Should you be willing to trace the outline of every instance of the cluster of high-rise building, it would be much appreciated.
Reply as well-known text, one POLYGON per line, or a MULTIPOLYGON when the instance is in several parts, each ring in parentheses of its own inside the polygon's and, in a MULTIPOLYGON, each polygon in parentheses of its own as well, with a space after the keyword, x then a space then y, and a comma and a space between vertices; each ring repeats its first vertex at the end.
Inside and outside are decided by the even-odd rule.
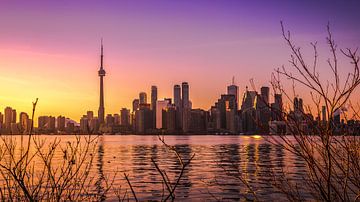
POLYGON ((55 117, 51 116, 38 116, 38 127, 35 128, 32 122, 32 120, 27 113, 23 112, 17 114, 16 110, 10 107, 5 107, 3 115, 0 111, 0 134, 28 134, 32 131, 33 133, 46 134, 73 133, 78 132, 76 129, 76 122, 73 121, 62 116, 55 117), (19 118, 16 116, 19 115, 19 118))
MULTIPOLYGON (((79 124, 62 116, 55 117, 51 116, 38 116, 38 127, 33 131, 38 133, 69 134, 77 133, 86 134, 97 134, 101 133, 120 134, 127 134, 131 133, 140 134, 254 134, 280 134, 293 133, 299 130, 314 132, 312 129, 318 124, 326 123, 326 110, 323 106, 321 114, 315 120, 311 114, 304 113, 303 99, 295 97, 293 101, 293 109, 288 113, 284 113, 282 95, 275 92, 272 104, 270 100, 270 88, 265 86, 260 88, 260 93, 247 87, 241 98, 239 94, 239 88, 235 83, 233 78, 232 83, 227 88, 227 93, 222 95, 209 110, 193 109, 190 97, 190 88, 187 81, 173 86, 173 94, 171 98, 158 99, 158 86, 151 86, 149 102, 147 92, 140 92, 138 97, 133 100, 131 109, 122 108, 118 113, 105 115, 104 98, 104 86, 103 79, 106 74, 103 64, 103 47, 101 43, 101 60, 98 75, 100 79, 100 97, 98 113, 95 117, 93 111, 89 111, 81 117, 79 124)), ((32 121, 24 111, 19 114, 19 119, 17 123, 16 110, 6 106, 4 114, 0 113, 0 126, 1 134, 21 134, 28 133, 31 129, 32 121)), ((341 119, 342 110, 338 109, 331 121, 337 125, 340 130, 346 126, 341 119)), ((357 120, 350 123, 354 131, 359 131, 360 124, 357 120)))
POLYGON ((165 98, 162 100, 158 100, 157 93, 157 86, 151 86, 151 100, 149 104, 146 99, 147 95, 144 91, 139 94, 139 98, 133 99, 133 106, 131 114, 131 120, 132 128, 133 132, 140 133, 157 133, 160 131, 169 133, 188 132, 192 130, 191 119, 192 108, 192 104, 189 98, 189 84, 186 82, 184 82, 180 85, 174 85, 174 93, 173 98, 165 98))
POLYGON ((0 111, 0 128, 1 134, 22 134, 27 132, 30 131, 31 123, 32 122, 27 113, 23 112, 22 111, 19 115, 19 119, 17 122, 17 114, 16 110, 10 107, 6 107, 3 115, 0 111))

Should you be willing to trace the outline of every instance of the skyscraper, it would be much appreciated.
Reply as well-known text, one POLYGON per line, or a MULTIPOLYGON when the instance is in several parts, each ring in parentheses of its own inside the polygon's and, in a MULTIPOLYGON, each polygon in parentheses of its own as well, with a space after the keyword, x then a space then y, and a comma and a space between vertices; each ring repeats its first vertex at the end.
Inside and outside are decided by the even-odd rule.
POLYGON ((189 99, 189 86, 187 82, 183 82, 182 85, 182 107, 184 108, 188 108, 190 106, 189 99))
POLYGON ((187 82, 183 82, 182 85, 182 128, 183 132, 188 132, 189 128, 191 112, 190 102, 189 97, 189 86, 187 82))
POLYGON ((140 92, 139 95, 140 104, 147 104, 147 94, 144 92, 140 92))
POLYGON ((27 130, 31 128, 28 126, 29 118, 28 114, 24 112, 21 112, 19 116, 19 121, 22 131, 29 131, 27 130))
POLYGON ((181 107, 181 89, 180 85, 174 85, 174 103, 176 107, 180 109, 181 107))
POLYGON ((257 97, 258 99, 256 103, 257 115, 257 120, 260 121, 260 132, 263 133, 267 133, 269 132, 269 128, 268 123, 271 119, 271 115, 269 103, 269 87, 264 86, 262 87, 261 88, 261 92, 260 96, 257 97))
POLYGON ((304 112, 303 105, 303 99, 301 98, 299 98, 299 108, 300 112, 304 113, 302 112, 304 112))
POLYGON ((274 97, 274 102, 271 106, 272 114, 272 120, 281 121, 283 120, 283 107, 282 98, 282 94, 278 94, 276 93, 274 97))
POLYGON ((297 112, 299 109, 299 99, 296 97, 295 96, 293 103, 293 107, 295 112, 297 112))
POLYGON ((156 128, 156 120, 157 112, 156 114, 157 98, 158 100, 157 95, 157 87, 155 86, 151 86, 151 108, 153 112, 153 128, 156 128))
POLYGON ((154 110, 155 112, 156 108, 156 102, 158 98, 157 95, 157 86, 151 86, 151 106, 152 110, 154 110))
POLYGON ((326 113, 327 115, 326 110, 326 106, 322 106, 322 120, 325 124, 326 120, 327 122, 326 113))
POLYGON ((5 127, 6 129, 10 129, 12 121, 12 108, 10 107, 6 107, 4 112, 5 118, 5 127))
POLYGON ((65 131, 65 117, 63 116, 58 116, 56 122, 57 126, 57 130, 61 131, 65 131))
POLYGON ((262 87, 261 88, 261 99, 262 101, 266 106, 267 107, 269 103, 269 87, 264 86, 262 87))
POLYGON ((3 121, 4 117, 3 115, 0 111, 0 129, 2 128, 4 121, 3 123, 4 119, 3 121))
POLYGON ((139 107, 139 99, 134 99, 132 103, 133 108, 132 109, 134 113, 139 107))
POLYGON ((103 67, 103 45, 101 40, 101 58, 100 71, 99 69, 98 74, 100 78, 100 101, 98 113, 98 116, 100 124, 104 123, 104 115, 105 111, 104 106, 104 98, 103 81, 103 77, 104 77, 106 73, 103 67))
POLYGON ((93 111, 87 111, 87 118, 90 120, 94 118, 94 116, 93 111))
POLYGON ((180 85, 176 85, 178 84, 174 85, 174 96, 175 114, 176 118, 175 119, 176 121, 175 126, 176 130, 181 130, 182 128, 182 106, 181 93, 181 89, 180 85))
POLYGON ((170 104, 169 100, 158 100, 157 103, 157 107, 156 111, 153 112, 156 113, 156 119, 157 117, 156 124, 156 128, 161 129, 162 127, 163 122, 162 115, 162 111, 167 109, 170 106, 171 102, 170 104))
POLYGON ((120 117, 121 115, 120 121, 121 125, 125 126, 129 126, 130 124, 130 110, 125 108, 122 108, 120 111, 120 117))
POLYGON ((15 109, 13 109, 12 112, 12 119, 11 123, 16 123, 17 121, 17 114, 15 109))
POLYGON ((239 102, 238 95, 238 86, 235 85, 234 77, 233 76, 232 83, 231 85, 227 87, 227 94, 229 95, 233 95, 235 96, 236 106, 236 111, 238 108, 238 100, 239 102))

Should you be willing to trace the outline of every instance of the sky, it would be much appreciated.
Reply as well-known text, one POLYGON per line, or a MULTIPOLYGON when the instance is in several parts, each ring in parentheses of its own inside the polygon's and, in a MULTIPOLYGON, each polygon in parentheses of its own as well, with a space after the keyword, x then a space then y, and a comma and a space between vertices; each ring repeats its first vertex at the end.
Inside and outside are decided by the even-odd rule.
MULTIPOLYGON (((74 1, 70 0, 56 1, 31 1, 1 0, 0 8, 0 110, 10 105, 19 112, 24 111, 30 113, 32 106, 31 102, 39 98, 36 115, 62 115, 78 121, 89 109, 97 113, 99 102, 99 78, 97 74, 100 64, 100 42, 103 37, 104 49, 104 67, 107 73, 105 77, 105 113, 118 113, 122 107, 131 108, 132 101, 142 91, 147 92, 149 99, 151 85, 157 85, 159 99, 172 96, 173 85, 186 81, 190 86, 190 97, 194 108, 209 109, 222 94, 226 93, 226 86, 230 84, 233 75, 242 95, 251 78, 258 88, 264 85, 268 86, 272 72, 283 65, 289 66, 289 49, 282 38, 280 21, 284 21, 285 28, 291 31, 294 41, 303 48, 306 58, 311 59, 311 51, 310 42, 317 41, 319 46, 319 70, 325 78, 330 76, 326 62, 330 54, 325 40, 326 34, 326 26, 329 22, 339 48, 357 48, 360 44, 359 1, 243 1, 221 0, 205 1, 198 0, 188 1, 147 1, 132 0, 108 1, 74 1)), ((345 57, 340 57, 339 61, 343 63, 342 70, 346 71, 351 67, 345 57)), ((299 95, 306 101, 309 96, 309 92, 299 89, 299 95)))

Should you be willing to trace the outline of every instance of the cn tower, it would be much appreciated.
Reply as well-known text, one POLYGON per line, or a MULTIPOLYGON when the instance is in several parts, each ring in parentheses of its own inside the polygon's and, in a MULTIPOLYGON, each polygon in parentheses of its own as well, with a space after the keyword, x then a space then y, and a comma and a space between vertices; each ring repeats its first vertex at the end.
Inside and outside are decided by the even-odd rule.
POLYGON ((98 74, 100 78, 100 101, 99 105, 98 116, 100 124, 104 123, 104 115, 105 111, 104 106, 104 96, 103 77, 104 77, 106 73, 103 67, 103 48, 102 39, 101 42, 101 58, 100 71, 99 69, 98 74))

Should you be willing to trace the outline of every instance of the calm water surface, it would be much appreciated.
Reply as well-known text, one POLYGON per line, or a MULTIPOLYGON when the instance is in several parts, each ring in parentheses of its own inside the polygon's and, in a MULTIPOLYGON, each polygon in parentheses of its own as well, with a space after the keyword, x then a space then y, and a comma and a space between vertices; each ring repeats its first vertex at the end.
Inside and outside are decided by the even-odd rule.
MULTIPOLYGON (((189 159, 195 152, 195 157, 185 172, 175 193, 178 200, 212 201, 217 200, 244 200, 246 196, 251 200, 252 196, 237 177, 241 176, 246 179, 260 198, 264 200, 274 200, 283 196, 271 186, 270 175, 270 169, 283 168, 287 170, 295 180, 303 177, 306 167, 304 162, 277 145, 270 144, 262 136, 234 136, 194 135, 192 136, 164 136, 167 144, 175 146, 184 160, 189 159)), ((106 177, 113 176, 117 171, 114 186, 120 188, 123 193, 126 189, 130 191, 122 173, 127 173, 140 200, 160 200, 163 191, 162 179, 152 163, 151 158, 158 162, 160 168, 165 170, 172 182, 179 173, 181 167, 176 157, 159 141, 157 136, 123 135, 125 136, 105 135, 99 137, 98 152, 95 158, 94 177, 100 183, 106 177)), ((74 136, 66 135, 60 137, 62 142, 74 140, 74 136)), ((116 200, 115 195, 110 192, 105 196, 106 200, 116 200)), ((50 141, 56 137, 53 136, 40 136, 50 141)), ((94 189, 102 190, 101 183, 97 184, 94 189)))

